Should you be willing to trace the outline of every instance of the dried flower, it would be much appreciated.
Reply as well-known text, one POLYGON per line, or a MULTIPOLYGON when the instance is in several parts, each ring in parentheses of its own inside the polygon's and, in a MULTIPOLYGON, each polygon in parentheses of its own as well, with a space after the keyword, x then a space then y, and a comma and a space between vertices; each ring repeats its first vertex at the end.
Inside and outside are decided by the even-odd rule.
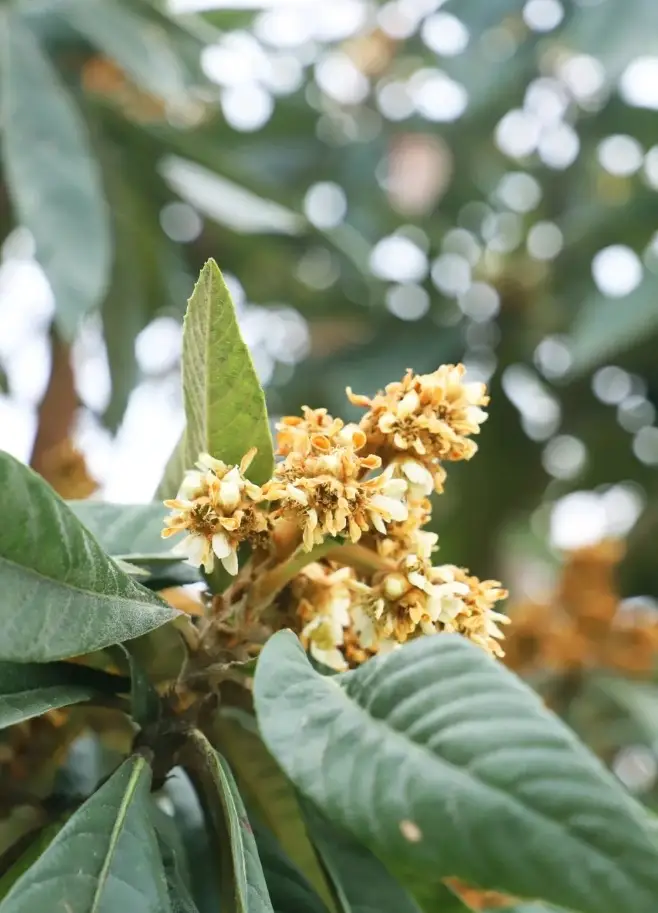
POLYGON ((186 530, 187 536, 175 549, 176 553, 186 556, 188 563, 197 566, 203 566, 208 573, 212 572, 215 558, 219 559, 229 574, 236 575, 238 570, 237 548, 245 539, 255 545, 263 544, 268 527, 268 518, 259 504, 263 499, 261 488, 243 476, 257 452, 254 448, 245 455, 239 466, 229 466, 207 454, 202 454, 197 464, 198 470, 187 471, 177 498, 163 502, 172 512, 165 520, 165 527, 162 532, 163 539, 186 530))
MULTIPOLYGON (((430 375, 415 375, 410 369, 401 381, 392 383, 372 398, 355 394, 348 388, 347 393, 351 403, 369 408, 359 424, 367 436, 367 449, 389 460, 402 453, 408 453, 410 458, 432 474, 435 490, 440 492, 446 475, 439 461, 471 459, 478 447, 469 437, 478 433, 487 415, 481 407, 487 405, 489 401, 484 383, 463 383, 464 365, 443 365, 430 375)), ((421 488, 427 486, 426 477, 409 465, 405 471, 417 474, 417 483, 421 488)))
POLYGON ((321 455, 304 455, 293 451, 277 468, 275 478, 263 488, 265 499, 278 502, 280 515, 294 517, 303 530, 303 542, 307 551, 322 542, 326 536, 347 535, 355 543, 363 533, 373 528, 385 535, 387 522, 406 520, 407 509, 403 499, 407 486, 403 480, 394 478, 390 469, 373 478, 360 481, 364 473, 381 466, 379 458, 374 456, 360 457, 352 446, 344 446, 321 455))
POLYGON ((366 435, 357 425, 351 424, 346 425, 340 418, 334 418, 323 408, 313 410, 306 406, 302 406, 303 416, 284 416, 277 425, 277 453, 284 457, 293 452, 305 455, 312 453, 326 453, 338 446, 352 445, 357 451, 363 447, 366 441, 366 435))

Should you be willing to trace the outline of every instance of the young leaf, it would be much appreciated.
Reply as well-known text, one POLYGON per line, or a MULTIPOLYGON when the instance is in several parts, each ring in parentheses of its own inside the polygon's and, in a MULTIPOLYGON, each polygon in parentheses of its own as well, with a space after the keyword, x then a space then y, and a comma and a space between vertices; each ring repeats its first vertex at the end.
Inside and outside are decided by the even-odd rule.
POLYGON ((169 913, 170 909, 165 877, 156 837, 149 815, 151 771, 145 759, 137 754, 126 761, 100 789, 86 801, 68 821, 43 854, 14 885, 0 905, 0 913, 29 913, 55 909, 58 902, 65 913, 103 913, 116 910, 134 913, 169 913))
POLYGON ((98 671, 67 663, 31 664, 0 662, 0 729, 33 718, 51 710, 90 700, 100 695, 115 692, 125 685, 125 680, 98 671))
POLYGON ((348 834, 333 825, 309 803, 304 803, 304 812, 310 827, 312 839, 328 872, 344 913, 420 913, 420 909, 412 898, 372 853, 348 834))
POLYGON ((455 634, 419 639, 384 657, 375 658, 345 677, 344 686, 313 671, 298 640, 288 631, 271 637, 260 657, 255 678, 255 700, 260 729, 266 744, 296 786, 335 822, 378 853, 430 878, 456 876, 470 883, 520 897, 537 897, 588 913, 652 913, 658 893, 658 850, 652 843, 643 810, 627 797, 617 782, 523 683, 483 651, 455 634))
POLYGON ((213 734, 235 773, 241 791, 249 805, 276 838, 282 850, 308 881, 330 911, 336 909, 325 877, 310 839, 295 790, 263 743, 256 730, 255 719, 253 732, 246 728, 237 721, 221 715, 216 720, 213 729, 213 734))
POLYGON ((43 268, 54 293, 58 326, 65 337, 71 339, 75 334, 80 318, 99 304, 106 289, 110 269, 111 243, 108 215, 99 169, 89 147, 85 124, 72 99, 25 20, 5 6, 0 19, 0 103, 3 132, 2 154, 5 180, 18 222, 30 230, 36 242, 36 258, 43 268))
POLYGON ((0 657, 7 660, 43 662, 91 652, 141 635, 165 623, 179 614, 125 574, 108 558, 92 535, 83 527, 66 505, 40 477, 6 453, 0 453, 0 489, 3 493, 3 505, 13 522, 3 524, 0 529, 0 657))
POLYGON ((189 747, 195 758, 193 765, 203 779, 204 800, 215 818, 215 827, 220 823, 216 802, 221 804, 223 821, 230 845, 234 886, 234 902, 237 913, 273 913, 272 907, 253 832, 235 781, 227 763, 213 748, 200 732, 193 732, 189 738, 189 747))
POLYGON ((130 555, 160 555, 170 552, 172 545, 171 540, 165 540, 160 536, 166 511, 161 502, 149 504, 114 504, 97 501, 67 501, 68 506, 80 521, 96 538, 106 552, 113 556, 121 556, 130 561, 130 555))
POLYGON ((258 452, 247 473, 257 483, 266 481, 271 476, 273 468, 273 448, 264 396, 246 345, 241 336, 229 291, 215 260, 209 260, 204 266, 189 301, 184 323, 183 350, 183 389, 187 425, 184 435, 172 457, 172 464, 166 473, 167 488, 177 488, 184 470, 194 466, 200 453, 205 451, 229 464, 236 464, 250 448, 256 447, 258 452))

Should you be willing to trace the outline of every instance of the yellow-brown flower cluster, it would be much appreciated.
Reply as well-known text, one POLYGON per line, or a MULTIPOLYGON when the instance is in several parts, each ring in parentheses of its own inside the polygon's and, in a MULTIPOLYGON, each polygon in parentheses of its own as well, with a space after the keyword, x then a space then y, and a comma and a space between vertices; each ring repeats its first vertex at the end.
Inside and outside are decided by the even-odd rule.
POLYGON ((203 567, 209 573, 213 571, 215 557, 219 559, 228 573, 235 575, 238 571, 237 549, 242 542, 248 541, 253 545, 265 544, 269 525, 266 513, 259 505, 263 498, 261 489, 243 476, 257 452, 251 449, 238 466, 231 467, 207 454, 201 454, 195 470, 187 471, 176 499, 163 502, 172 512, 166 519, 162 537, 166 538, 182 531, 187 533, 186 537, 174 550, 177 554, 184 555, 190 564, 203 567))
POLYGON ((373 398, 355 394, 348 388, 348 397, 353 404, 366 407, 368 411, 360 422, 360 428, 366 433, 368 450, 382 454, 388 461, 405 455, 409 460, 402 462, 403 470, 412 484, 429 493, 432 487, 427 474, 431 473, 436 492, 442 491, 446 475, 440 461, 470 459, 477 450, 477 445, 470 437, 478 432, 487 415, 483 408, 489 401, 484 384, 478 382, 464 383, 462 379, 465 369, 463 365, 444 365, 430 375, 416 375, 409 370, 402 381, 390 384, 373 398))
POLYGON ((191 562, 211 571, 215 557, 234 575, 238 570, 237 547, 243 540, 258 547, 263 558, 254 573, 241 575, 241 586, 231 591, 248 617, 264 610, 272 628, 293 624, 315 660, 340 671, 415 637, 453 631, 464 636, 494 655, 502 656, 500 624, 509 620, 493 607, 507 595, 497 581, 480 581, 458 566, 431 563, 438 536, 425 528, 431 520, 430 492, 442 490, 446 474, 441 462, 471 458, 477 447, 471 439, 487 416, 481 407, 489 402, 483 384, 463 382, 464 366, 447 365, 428 375, 407 375, 370 399, 348 393, 352 401, 369 408, 358 424, 346 424, 323 409, 304 408, 301 416, 285 416, 277 426, 277 462, 272 479, 258 487, 245 478, 253 454, 248 454, 239 467, 230 467, 203 454, 196 470, 187 474, 177 499, 165 502, 172 511, 162 535, 187 532, 181 547, 191 562), (285 562, 293 562, 295 571, 288 575, 285 562))
POLYGON ((542 603, 525 603, 513 607, 510 613, 513 622, 512 635, 509 639, 506 662, 515 671, 526 674, 544 670, 560 673, 570 673, 587 669, 609 669, 632 675, 646 675, 655 667, 658 656, 658 615, 648 607, 623 605, 615 581, 616 568, 625 553, 621 542, 610 540, 572 552, 567 556, 560 581, 551 599, 542 603))

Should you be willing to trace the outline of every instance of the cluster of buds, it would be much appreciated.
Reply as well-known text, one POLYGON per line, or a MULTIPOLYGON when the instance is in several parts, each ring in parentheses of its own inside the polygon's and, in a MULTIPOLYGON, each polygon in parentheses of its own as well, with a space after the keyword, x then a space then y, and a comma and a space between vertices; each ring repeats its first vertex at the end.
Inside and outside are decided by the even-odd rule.
POLYGON ((480 431, 488 401, 484 384, 463 382, 464 366, 447 365, 426 376, 410 372, 371 399, 348 392, 351 403, 367 408, 359 424, 347 424, 323 410, 304 407, 302 416, 284 417, 277 427, 277 462, 272 479, 259 487, 245 478, 254 452, 249 454, 234 468, 203 454, 196 469, 187 473, 177 498, 164 503, 171 511, 162 536, 187 533, 179 548, 189 561, 211 573, 216 558, 231 575, 238 573, 238 547, 245 541, 253 548, 239 587, 241 611, 256 604, 273 627, 293 626, 315 660, 335 670, 344 670, 415 637, 456 631, 496 656, 502 656, 500 624, 509 620, 493 607, 507 595, 498 581, 480 581, 458 566, 432 564, 438 536, 425 528, 431 521, 430 493, 443 491, 446 461, 470 459, 478 448, 472 437, 480 431), (267 599, 267 581, 284 581, 284 585, 272 587, 271 598, 267 599), (285 574, 285 562, 294 562, 295 573, 285 574))

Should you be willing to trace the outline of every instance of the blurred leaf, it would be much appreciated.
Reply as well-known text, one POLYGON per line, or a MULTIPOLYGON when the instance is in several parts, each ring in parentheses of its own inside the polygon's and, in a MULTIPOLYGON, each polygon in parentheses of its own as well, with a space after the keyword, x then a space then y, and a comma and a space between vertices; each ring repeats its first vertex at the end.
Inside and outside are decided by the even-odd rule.
POLYGON ((0 652, 1 659, 42 662, 88 653, 135 637, 163 625, 178 613, 119 570, 66 505, 40 477, 7 454, 0 452, 0 488, 3 492, 4 506, 12 517, 12 523, 0 527, 0 622, 3 631, 0 652))
POLYGON ((340 902, 343 913, 420 913, 420 909, 412 898, 387 870, 380 860, 352 837, 335 826, 309 803, 304 803, 304 810, 314 844, 327 871, 340 902))
POLYGON ((170 910, 164 874, 156 838, 149 816, 150 767, 142 756, 134 756, 125 762, 115 773, 67 822, 43 854, 14 885, 0 906, 1 913, 24 913, 52 909, 54 899, 66 899, 66 913, 87 913, 104 910, 124 910, 165 913, 170 910))
POLYGON ((34 664, 0 662, 0 729, 40 715, 50 710, 90 700, 105 693, 116 693, 125 683, 122 679, 76 665, 64 663, 34 664))
POLYGON ((194 466, 201 452, 207 452, 229 464, 237 464, 251 447, 259 449, 246 474, 256 482, 263 482, 271 477, 273 466, 273 447, 263 392, 254 369, 248 349, 241 336, 230 294, 216 263, 210 259, 204 266, 189 302, 184 325, 183 354, 183 385, 187 425, 182 442, 177 448, 164 475, 169 485, 178 474, 178 485, 182 478, 181 467, 188 469, 194 466))
POLYGON ((66 0, 57 7, 61 15, 80 33, 112 60, 116 61, 135 82, 154 96, 180 103, 185 99, 186 87, 182 69, 166 31, 117 0, 66 0))
POLYGON ((151 504, 120 504, 91 500, 65 502, 77 518, 95 537, 107 553, 113 556, 121 556, 130 561, 130 555, 137 556, 141 554, 157 556, 171 551, 171 543, 161 537, 164 518, 167 512, 161 502, 155 502, 151 504))
POLYGON ((657 854, 648 832, 643 811, 526 686, 480 648, 457 635, 421 638, 384 657, 377 657, 345 676, 344 686, 314 672, 299 641, 289 632, 278 632, 268 642, 258 660, 253 693, 262 737, 296 787, 335 822, 384 858, 394 859, 421 878, 456 876, 476 885, 518 896, 539 895, 589 913, 616 913, 621 905, 631 913, 649 913, 654 907, 658 879, 657 854), (318 757, 322 758, 323 777, 317 778, 318 757))
POLYGON ((166 181, 178 194, 200 212, 235 231, 246 233, 298 234, 306 224, 304 218, 276 203, 258 196, 244 187, 197 164, 171 155, 160 163, 160 169, 166 181))
POLYGON ((650 747, 658 749, 658 686, 647 682, 631 681, 610 676, 597 675, 589 677, 587 682, 588 690, 598 691, 604 695, 629 716, 650 747))
POLYGON ((638 288, 623 298, 607 298, 598 293, 594 295, 582 305, 571 328, 567 341, 572 357, 571 376, 578 376, 646 338, 658 334, 658 278, 647 273, 638 288))
POLYGON ((108 283, 111 257, 111 241, 107 209, 99 170, 89 147, 86 127, 70 96, 29 27, 19 14, 4 7, 0 20, 0 102, 3 126, 2 154, 6 181, 18 221, 31 231, 36 243, 36 256, 52 286, 57 308, 56 315, 59 328, 67 339, 73 339, 81 317, 99 305, 108 283))

